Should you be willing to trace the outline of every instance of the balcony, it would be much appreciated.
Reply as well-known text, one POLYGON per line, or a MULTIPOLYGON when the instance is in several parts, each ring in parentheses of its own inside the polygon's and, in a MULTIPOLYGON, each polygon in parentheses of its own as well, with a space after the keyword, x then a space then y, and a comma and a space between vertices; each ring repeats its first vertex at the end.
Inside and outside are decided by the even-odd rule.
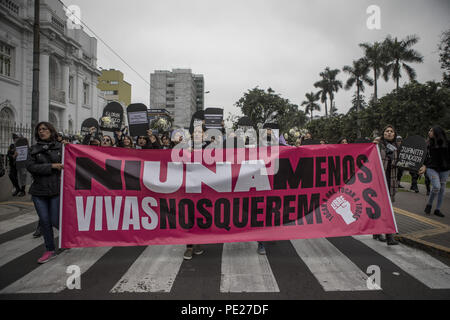
POLYGON ((52 88, 50 91, 50 100, 63 104, 67 103, 65 99, 66 95, 65 91, 60 90, 52 88))

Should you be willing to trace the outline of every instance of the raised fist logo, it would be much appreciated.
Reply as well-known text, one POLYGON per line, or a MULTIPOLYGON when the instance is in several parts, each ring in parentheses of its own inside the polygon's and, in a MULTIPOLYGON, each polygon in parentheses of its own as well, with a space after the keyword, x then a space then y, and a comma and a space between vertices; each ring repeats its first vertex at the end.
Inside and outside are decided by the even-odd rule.
POLYGON ((351 210, 351 206, 349 202, 342 196, 335 198, 331 204, 332 207, 336 212, 338 214, 342 217, 347 225, 348 225, 356 221, 351 210))

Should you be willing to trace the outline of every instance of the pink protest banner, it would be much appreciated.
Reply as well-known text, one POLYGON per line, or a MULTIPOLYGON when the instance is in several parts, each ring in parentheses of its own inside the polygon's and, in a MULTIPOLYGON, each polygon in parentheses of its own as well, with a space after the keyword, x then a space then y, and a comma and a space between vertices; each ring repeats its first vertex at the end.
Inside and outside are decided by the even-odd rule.
MULTIPOLYGON (((171 150, 141 150, 73 145, 66 145, 64 153, 64 168, 62 185, 60 223, 60 244, 62 248, 85 247, 220 243, 229 242, 266 241, 389 233, 396 233, 397 229, 377 146, 373 144, 349 144, 294 147, 280 147, 277 156, 272 155, 271 160, 278 158, 278 170, 269 170, 271 164, 263 160, 243 161, 230 161, 224 156, 224 161, 208 165, 204 162, 185 162, 175 161, 171 150)), ((232 149, 225 152, 236 160, 239 149, 232 149)))

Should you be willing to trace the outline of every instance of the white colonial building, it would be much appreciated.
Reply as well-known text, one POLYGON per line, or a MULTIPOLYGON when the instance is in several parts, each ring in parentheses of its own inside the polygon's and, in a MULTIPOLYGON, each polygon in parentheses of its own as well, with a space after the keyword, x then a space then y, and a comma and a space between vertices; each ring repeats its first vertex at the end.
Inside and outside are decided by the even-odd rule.
MULTIPOLYGON (((58 0, 41 0, 40 11, 40 48, 39 121, 49 121, 60 131, 75 133, 80 131, 82 121, 91 117, 99 119, 106 102, 101 93, 97 88, 98 77, 101 73, 97 68, 97 40, 89 35, 79 26, 75 28, 68 21, 63 3, 58 0)), ((30 126, 31 122, 32 97, 33 59, 33 38, 34 0, 0 0, 0 116, 3 121, 8 121, 30 126)))

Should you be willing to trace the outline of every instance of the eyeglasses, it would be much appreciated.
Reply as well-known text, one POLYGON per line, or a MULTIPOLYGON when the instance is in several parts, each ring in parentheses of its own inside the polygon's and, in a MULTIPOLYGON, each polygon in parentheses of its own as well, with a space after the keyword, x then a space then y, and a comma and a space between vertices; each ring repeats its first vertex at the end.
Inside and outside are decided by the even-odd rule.
POLYGON ((103 142, 111 142, 111 140, 107 138, 105 138, 104 137, 103 142))

